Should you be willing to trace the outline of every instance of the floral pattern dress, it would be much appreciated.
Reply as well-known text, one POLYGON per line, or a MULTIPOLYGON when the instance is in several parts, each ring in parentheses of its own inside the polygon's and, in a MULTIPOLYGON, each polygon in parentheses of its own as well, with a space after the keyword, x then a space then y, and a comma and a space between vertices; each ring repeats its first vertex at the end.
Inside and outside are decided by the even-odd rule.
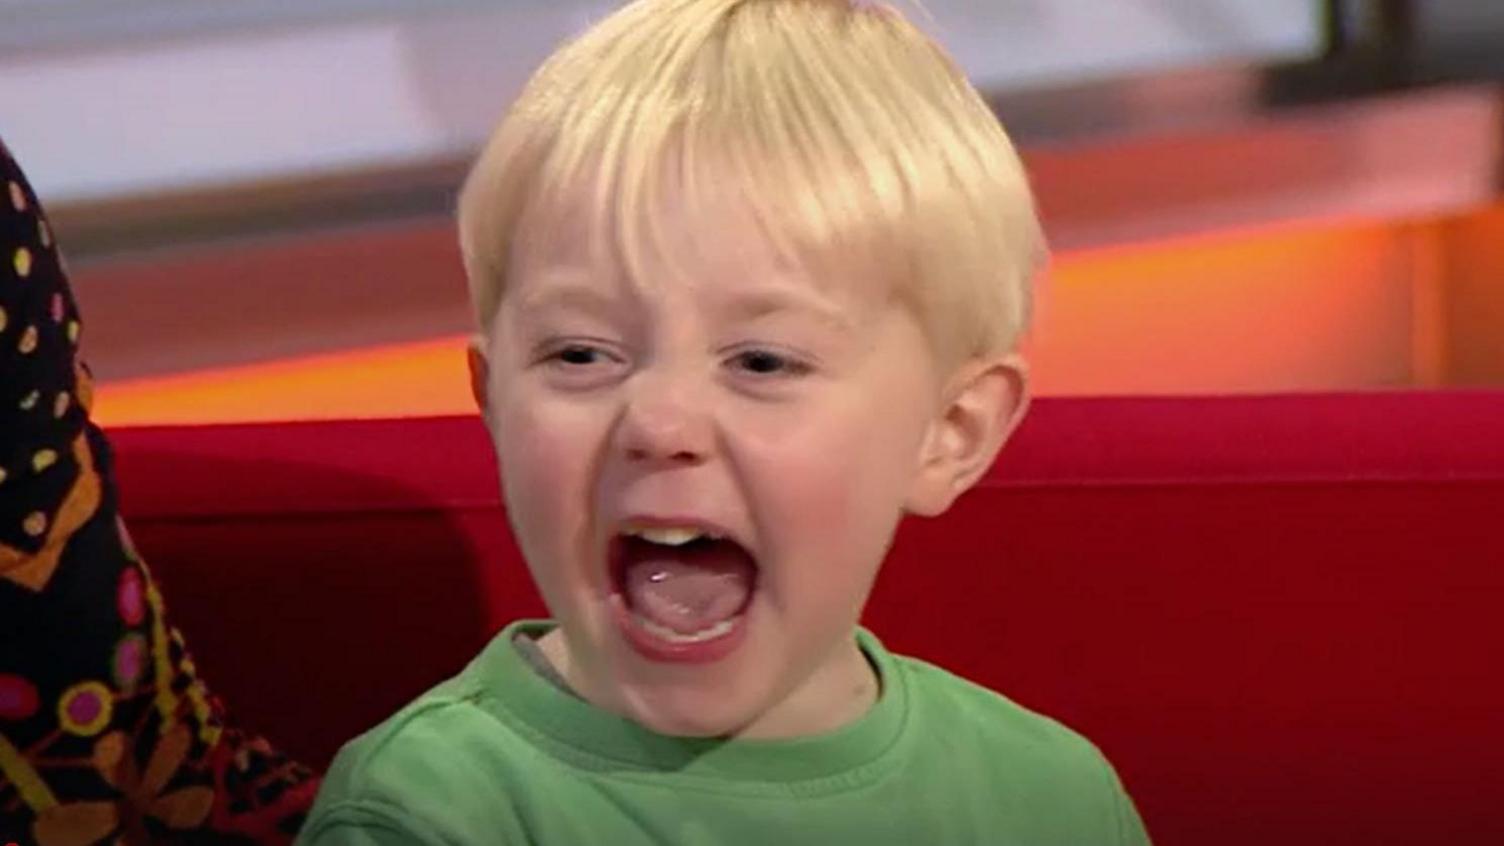
POLYGON ((227 720, 225 708, 202 681, 181 635, 169 622, 162 593, 135 549, 117 511, 108 440, 90 420, 91 379, 79 353, 83 325, 46 218, 21 170, 0 141, 0 842, 68 846, 102 843, 291 843, 319 785, 317 775, 227 720))

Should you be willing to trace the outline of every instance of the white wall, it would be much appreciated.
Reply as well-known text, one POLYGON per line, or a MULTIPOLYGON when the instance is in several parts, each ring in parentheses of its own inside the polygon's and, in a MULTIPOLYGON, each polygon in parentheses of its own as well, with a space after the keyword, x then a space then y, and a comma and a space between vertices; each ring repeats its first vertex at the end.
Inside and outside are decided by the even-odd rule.
MULTIPOLYGON (((111 38, 94 15, 75 16, 76 38, 69 40, 66 18, 33 16, 34 40, 26 42, 25 0, 0 0, 0 50, 0 131, 49 201, 103 197, 422 158, 473 149, 550 46, 610 10, 610 0, 518 0, 429 2, 420 15, 399 0, 383 0, 381 14, 300 16, 294 24, 271 17, 220 28, 198 21, 192 32, 161 27, 111 38)), ((979 84, 997 86, 1072 80, 1154 68, 1310 54, 1320 37, 1312 0, 923 0, 934 29, 979 84)))

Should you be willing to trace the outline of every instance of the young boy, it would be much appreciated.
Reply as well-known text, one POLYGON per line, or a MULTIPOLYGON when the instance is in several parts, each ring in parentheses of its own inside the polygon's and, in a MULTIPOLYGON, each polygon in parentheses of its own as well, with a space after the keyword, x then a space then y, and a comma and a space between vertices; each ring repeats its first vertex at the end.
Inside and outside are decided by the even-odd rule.
POLYGON ((941 50, 893 10, 857 0, 638 0, 559 51, 536 75, 484 151, 460 198, 460 231, 481 332, 470 351, 474 390, 497 449, 509 518, 554 621, 514 623, 463 671, 341 751, 300 840, 308 844, 855 843, 1144 844, 1148 839, 1114 772, 1092 745, 1063 727, 933 666, 890 654, 857 620, 902 514, 939 515, 986 470, 1027 406, 1026 368, 1014 351, 1044 249, 1022 167, 995 117, 941 50))

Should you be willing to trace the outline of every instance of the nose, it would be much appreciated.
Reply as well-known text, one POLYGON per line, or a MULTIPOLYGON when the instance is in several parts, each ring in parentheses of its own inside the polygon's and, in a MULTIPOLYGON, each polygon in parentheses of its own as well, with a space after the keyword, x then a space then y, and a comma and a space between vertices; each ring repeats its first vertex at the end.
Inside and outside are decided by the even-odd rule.
POLYGON ((616 430, 617 452, 630 462, 651 465, 683 466, 702 463, 711 453, 714 438, 707 393, 683 375, 642 372, 633 377, 616 430))

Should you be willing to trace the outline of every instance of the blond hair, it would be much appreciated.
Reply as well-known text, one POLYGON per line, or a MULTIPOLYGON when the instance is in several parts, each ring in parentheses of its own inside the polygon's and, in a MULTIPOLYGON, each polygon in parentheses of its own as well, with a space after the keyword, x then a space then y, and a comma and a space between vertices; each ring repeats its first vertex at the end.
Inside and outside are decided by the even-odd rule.
POLYGON ((632 274, 642 249, 659 247, 664 186, 673 184, 688 204, 729 196, 743 203, 779 255, 823 272, 857 260, 883 270, 893 294, 915 309, 933 344, 949 359, 1012 350, 1030 318, 1030 282, 1047 254, 1023 168, 997 118, 942 49, 893 9, 865 0, 636 0, 557 51, 535 74, 484 149, 465 184, 459 203, 460 235, 475 313, 482 331, 488 333, 506 287, 509 263, 523 217, 567 213, 560 198, 591 190, 591 248, 607 245, 632 274))

